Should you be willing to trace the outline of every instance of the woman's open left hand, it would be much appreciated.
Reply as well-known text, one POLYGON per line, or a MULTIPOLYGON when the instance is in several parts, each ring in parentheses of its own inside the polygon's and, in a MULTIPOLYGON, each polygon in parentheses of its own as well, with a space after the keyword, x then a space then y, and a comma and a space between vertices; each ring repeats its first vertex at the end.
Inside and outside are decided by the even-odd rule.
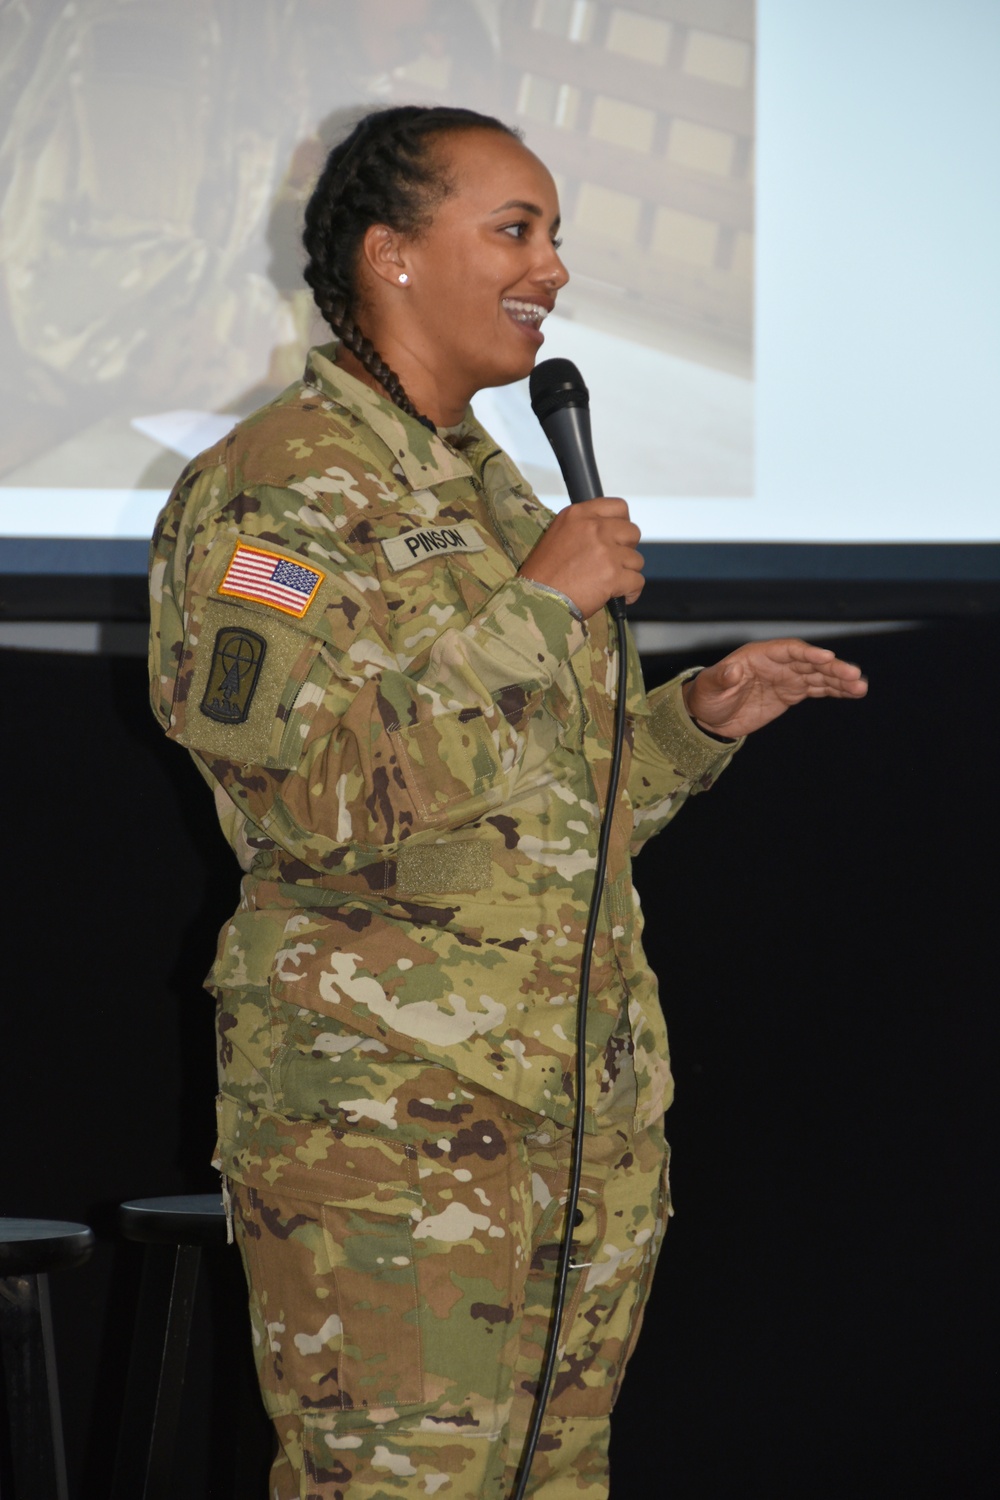
POLYGON ((702 727, 720 737, 737 738, 763 727, 802 699, 827 697, 861 699, 869 687, 858 666, 837 658, 833 650, 811 645, 799 639, 787 638, 745 644, 711 667, 703 670, 683 689, 688 714, 702 727))

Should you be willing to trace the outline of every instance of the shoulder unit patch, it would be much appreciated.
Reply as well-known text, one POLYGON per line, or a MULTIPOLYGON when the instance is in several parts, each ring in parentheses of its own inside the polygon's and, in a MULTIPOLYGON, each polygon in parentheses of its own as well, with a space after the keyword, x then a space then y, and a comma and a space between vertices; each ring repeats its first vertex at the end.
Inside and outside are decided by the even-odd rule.
POLYGON ((246 722, 266 652, 266 642, 260 635, 241 627, 223 627, 217 632, 207 685, 200 705, 201 712, 209 718, 226 725, 236 725, 246 722))

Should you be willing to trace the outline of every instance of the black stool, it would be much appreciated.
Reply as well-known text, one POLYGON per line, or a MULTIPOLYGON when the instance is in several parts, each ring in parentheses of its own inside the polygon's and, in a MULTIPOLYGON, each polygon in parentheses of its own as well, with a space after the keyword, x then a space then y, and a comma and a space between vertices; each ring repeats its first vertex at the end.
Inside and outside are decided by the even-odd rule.
POLYGON ((202 1252, 204 1246, 225 1244, 227 1236, 224 1208, 220 1194, 199 1194, 141 1199, 124 1203, 119 1210, 121 1229, 127 1238, 147 1244, 114 1477, 110 1500, 174 1500, 172 1469, 185 1377, 193 1308, 202 1252), (155 1367, 156 1350, 160 1350, 158 1371, 155 1367))
POLYGON ((31 1500, 42 1495, 67 1500, 67 1478, 48 1285, 49 1271, 82 1264, 90 1255, 95 1240, 89 1227, 77 1223, 0 1217, 0 1339, 4 1364, 11 1465, 15 1500, 31 1500))

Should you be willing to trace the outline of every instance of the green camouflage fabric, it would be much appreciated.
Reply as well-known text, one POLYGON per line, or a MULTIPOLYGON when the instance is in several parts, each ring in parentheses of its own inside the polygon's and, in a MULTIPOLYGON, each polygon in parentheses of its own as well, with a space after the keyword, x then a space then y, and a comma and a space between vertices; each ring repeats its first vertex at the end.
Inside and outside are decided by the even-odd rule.
MULTIPOLYGON (((250 995, 278 1050, 269 1070, 246 1081, 244 1107, 295 1113, 299 1094, 320 1098, 331 1060, 321 1039, 330 1020, 378 1043, 444 1067, 533 1113, 568 1124, 573 1112, 574 1021, 577 980, 610 763, 616 650, 606 611, 580 624, 565 603, 516 572, 551 517, 472 415, 447 442, 338 369, 333 345, 313 352, 303 379, 188 466, 159 519, 152 549, 151 703, 167 734, 189 748, 214 791, 222 826, 245 872, 239 909, 223 931, 209 982, 231 1027, 229 997, 250 995), (291 608, 233 592, 232 567, 239 555, 290 567, 314 589, 291 608)), ((683 710, 680 678, 646 698, 636 654, 630 644, 628 737, 593 962, 588 1019, 588 1129, 594 1130, 626 1053, 635 1059, 639 1127, 658 1121, 672 1094, 666 1038, 654 977, 644 959, 629 855, 721 770, 733 749, 698 732, 683 710)))
MULTIPOLYGON (((276 1500, 362 1500, 410 1491, 459 1497, 510 1493, 541 1360, 569 1166, 577 980, 610 763, 617 652, 605 611, 581 625, 564 600, 520 577, 517 569, 552 518, 470 412, 457 430, 436 436, 339 369, 333 345, 313 351, 303 379, 187 468, 158 522, 151 559, 153 709, 169 735, 192 751, 244 873, 240 906, 222 933, 208 985, 219 1001, 219 1157, 246 1266, 262 1391, 282 1443, 271 1481, 276 1500)), ((565 1347, 530 1491, 549 1500, 606 1496, 608 1416, 636 1333, 666 1214, 662 1115, 671 1093, 666 1037, 630 874, 630 854, 721 771, 733 750, 700 733, 684 713, 680 678, 647 698, 630 642, 628 734, 588 1000, 585 1174, 565 1347)))
MULTIPOLYGON (((363 1040, 338 1034, 350 1081, 335 1084, 339 1107, 362 1125, 337 1130, 315 1119, 290 1120, 267 1112, 223 1120, 222 1135, 234 1143, 222 1161, 231 1185, 234 1218, 251 1288, 251 1317, 261 1388, 281 1444, 268 1489, 271 1500, 375 1500, 409 1494, 500 1500, 514 1489, 546 1345, 571 1155, 571 1134, 456 1078, 451 1070, 361 1050, 363 1040)), ((600 1500, 607 1495, 610 1414, 637 1334, 669 1210, 662 1125, 634 1132, 634 1077, 624 1068, 598 1134, 587 1137, 560 1358, 527 1493, 545 1500, 600 1500)))

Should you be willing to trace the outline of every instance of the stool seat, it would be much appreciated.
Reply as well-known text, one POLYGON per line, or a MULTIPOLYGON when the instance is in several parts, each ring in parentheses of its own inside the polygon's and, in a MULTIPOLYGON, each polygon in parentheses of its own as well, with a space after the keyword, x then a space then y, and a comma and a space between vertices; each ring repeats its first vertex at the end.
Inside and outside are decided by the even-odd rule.
POLYGON ((225 1243, 227 1238, 226 1218, 221 1194, 208 1193, 146 1198, 125 1202, 120 1207, 119 1216, 122 1232, 131 1240, 152 1244, 200 1246, 225 1243))
POLYGON ((90 1256, 94 1243, 93 1231, 80 1223, 26 1218, 0 1217, 0 1277, 43 1274, 55 1269, 80 1265, 90 1256))

